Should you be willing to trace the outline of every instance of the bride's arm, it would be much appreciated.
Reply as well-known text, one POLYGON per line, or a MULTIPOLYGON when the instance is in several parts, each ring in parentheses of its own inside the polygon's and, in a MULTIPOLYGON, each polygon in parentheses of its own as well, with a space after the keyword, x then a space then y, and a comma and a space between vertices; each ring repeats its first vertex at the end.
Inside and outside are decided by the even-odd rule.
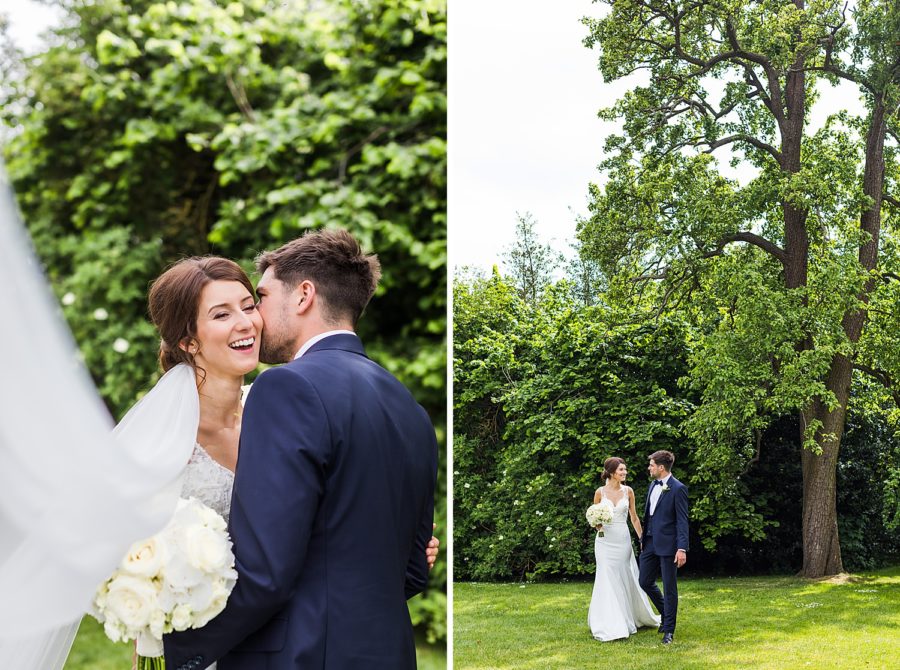
MULTIPOLYGON (((593 502, 593 504, 597 504, 601 501, 602 497, 601 489, 599 487, 595 492, 593 502)), ((603 526, 601 524, 594 527, 598 531, 602 530, 603 526)))
POLYGON ((636 512, 635 498, 633 490, 629 487, 627 490, 627 494, 629 499, 629 512, 631 521, 639 540, 642 538, 642 528, 640 520, 636 512))

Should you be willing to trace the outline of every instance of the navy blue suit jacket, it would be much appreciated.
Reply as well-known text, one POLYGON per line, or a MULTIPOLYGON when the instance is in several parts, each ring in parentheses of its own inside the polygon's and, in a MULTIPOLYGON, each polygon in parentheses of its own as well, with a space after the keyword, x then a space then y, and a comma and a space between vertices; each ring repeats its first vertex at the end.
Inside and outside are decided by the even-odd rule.
POLYGON ((263 372, 253 385, 244 411, 230 522, 239 579, 224 611, 203 628, 164 636, 166 665, 169 670, 203 668, 217 660, 219 670, 307 670, 357 668, 400 670, 416 668, 414 639, 406 599, 424 590, 427 581, 426 544, 431 537, 437 452, 434 429, 427 414, 398 380, 367 357, 357 336, 338 333, 316 343, 298 360, 263 372))
POLYGON ((672 475, 668 481, 669 490, 661 493, 652 520, 652 527, 650 520, 650 497, 654 484, 652 482, 647 494, 643 524, 645 535, 649 526, 652 535, 654 553, 663 556, 674 556, 678 548, 688 551, 689 547, 688 516, 688 491, 687 486, 683 484, 672 475))

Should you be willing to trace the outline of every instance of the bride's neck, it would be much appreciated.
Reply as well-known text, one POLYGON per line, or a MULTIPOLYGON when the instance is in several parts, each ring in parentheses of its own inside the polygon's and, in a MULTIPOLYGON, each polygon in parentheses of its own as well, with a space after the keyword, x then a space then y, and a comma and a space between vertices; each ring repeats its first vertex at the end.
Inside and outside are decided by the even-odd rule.
POLYGON ((238 422, 241 412, 241 387, 243 383, 243 376, 222 376, 208 371, 204 382, 199 374, 198 376, 201 424, 221 426, 232 429, 238 422))
POLYGON ((622 483, 617 480, 613 480, 612 479, 608 480, 607 485, 611 490, 617 490, 621 489, 621 484, 622 483))

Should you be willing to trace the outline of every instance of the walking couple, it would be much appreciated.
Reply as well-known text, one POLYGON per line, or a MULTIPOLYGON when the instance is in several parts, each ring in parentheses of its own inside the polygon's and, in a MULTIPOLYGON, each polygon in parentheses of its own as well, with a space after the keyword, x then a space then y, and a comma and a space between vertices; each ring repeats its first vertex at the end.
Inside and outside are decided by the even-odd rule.
POLYGON ((674 456, 670 451, 654 452, 649 458, 648 471, 652 480, 646 499, 642 521, 638 517, 633 489, 625 485, 628 473, 625 461, 617 457, 607 458, 602 476, 606 483, 595 492, 594 504, 607 504, 612 510, 612 521, 602 526, 595 539, 596 575, 589 611, 588 624, 595 639, 607 641, 628 637, 643 626, 658 626, 663 645, 673 642, 678 607, 677 570, 686 563, 688 546, 688 488, 671 474, 674 456), (640 567, 636 564, 627 523, 629 518, 641 544, 640 567), (665 595, 655 583, 661 573, 665 595), (654 614, 650 606, 651 600, 660 615, 654 614))

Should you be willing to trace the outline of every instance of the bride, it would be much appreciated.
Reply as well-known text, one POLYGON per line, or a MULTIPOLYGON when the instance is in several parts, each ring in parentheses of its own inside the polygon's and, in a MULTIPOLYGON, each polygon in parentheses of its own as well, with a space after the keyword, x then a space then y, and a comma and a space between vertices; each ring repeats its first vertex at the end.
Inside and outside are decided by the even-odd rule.
POLYGON ((594 504, 606 504, 612 509, 612 522, 599 527, 595 542, 596 573, 588 617, 588 623, 593 637, 601 642, 624 638, 636 632, 638 627, 659 625, 661 618, 653 613, 649 599, 639 585, 639 571, 634 555, 627 521, 629 517, 639 539, 642 534, 641 524, 635 509, 635 499, 633 490, 624 484, 627 477, 627 466, 622 458, 612 457, 605 460, 602 478, 607 483, 595 492, 594 504))

